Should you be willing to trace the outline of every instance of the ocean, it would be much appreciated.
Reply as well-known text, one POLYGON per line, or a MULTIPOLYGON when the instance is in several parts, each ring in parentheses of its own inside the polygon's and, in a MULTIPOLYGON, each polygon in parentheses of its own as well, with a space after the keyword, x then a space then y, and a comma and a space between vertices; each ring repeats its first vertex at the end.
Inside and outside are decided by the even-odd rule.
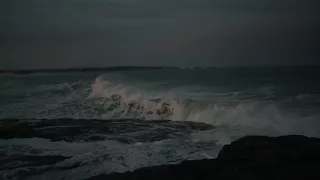
POLYGON ((179 163, 184 160, 211 159, 216 157, 223 146, 246 135, 259 135, 274 136, 296 134, 320 138, 320 67, 254 67, 210 68, 185 68, 151 70, 100 71, 84 72, 18 74, 0 74, 0 126, 18 128, 14 133, 0 135, 0 159, 3 163, 0 167, 0 176, 4 179, 83 179, 103 173, 131 171, 140 167, 179 163))

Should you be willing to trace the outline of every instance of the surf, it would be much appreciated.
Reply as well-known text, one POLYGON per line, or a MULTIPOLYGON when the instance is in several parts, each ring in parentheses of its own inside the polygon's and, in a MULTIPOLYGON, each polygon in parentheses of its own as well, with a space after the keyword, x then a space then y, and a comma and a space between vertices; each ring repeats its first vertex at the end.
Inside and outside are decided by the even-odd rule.
POLYGON ((190 121, 207 123, 217 127, 226 126, 232 128, 237 128, 268 129, 276 132, 279 134, 284 134, 297 133, 312 136, 319 136, 318 132, 312 124, 314 124, 319 115, 315 114, 303 117, 295 113, 285 111, 281 109, 275 104, 256 101, 250 102, 243 102, 239 101, 231 105, 225 105, 209 101, 202 101, 193 99, 185 95, 187 92, 175 91, 171 90, 164 92, 153 92, 124 83, 114 82, 104 76, 98 76, 91 86, 91 92, 87 99, 94 99, 100 101, 103 105, 105 112, 101 117, 106 119, 119 118, 117 119, 130 118, 148 120, 158 120, 165 119, 177 121, 190 121))

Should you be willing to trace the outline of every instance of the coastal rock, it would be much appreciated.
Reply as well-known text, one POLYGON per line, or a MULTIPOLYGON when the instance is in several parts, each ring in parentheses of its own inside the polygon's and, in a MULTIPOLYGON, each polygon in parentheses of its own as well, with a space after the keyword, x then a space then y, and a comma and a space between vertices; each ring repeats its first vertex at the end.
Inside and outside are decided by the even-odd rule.
POLYGON ((110 180, 121 179, 139 180, 146 179, 150 180, 177 179, 189 180, 210 179, 218 180, 235 179, 258 180, 263 179, 274 179, 278 180, 289 179, 320 179, 320 139, 294 135, 289 136, 275 137, 253 136, 248 136, 240 139, 230 144, 223 147, 217 159, 211 160, 186 161, 176 165, 164 165, 153 167, 148 167, 139 169, 132 172, 120 173, 116 173, 105 175, 104 174, 89 178, 89 180, 102 180, 106 179, 110 180))
POLYGON ((168 139, 174 137, 189 136, 191 133, 203 130, 209 130, 214 128, 213 126, 204 123, 190 122, 183 121, 179 122, 164 120, 157 120, 153 121, 129 119, 115 120, 73 119, 65 119, 43 120, 32 119, 24 120, 7 119, 7 120, 0 120, 0 139, 25 138, 42 138, 49 139, 52 141, 65 141, 70 142, 81 141, 88 142, 106 140, 116 140, 124 143, 147 142, 153 142, 168 139))

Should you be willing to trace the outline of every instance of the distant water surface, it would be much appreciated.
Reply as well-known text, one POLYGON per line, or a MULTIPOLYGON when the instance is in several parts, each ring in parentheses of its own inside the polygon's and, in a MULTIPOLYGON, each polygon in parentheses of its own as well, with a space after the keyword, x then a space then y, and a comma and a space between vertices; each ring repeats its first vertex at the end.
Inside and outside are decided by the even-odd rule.
POLYGON ((4 178, 55 179, 82 179, 98 173, 122 172, 140 167, 180 162, 186 159, 215 158, 222 146, 248 134, 253 134, 275 136, 289 134, 298 134, 320 137, 320 69, 316 67, 259 67, 257 68, 189 68, 158 70, 147 70, 102 72, 40 73, 24 75, 6 74, 0 75, 0 126, 20 124, 34 132, 34 137, 23 136, 0 139, 0 154, 7 158, 4 165, 0 166, 0 173, 4 178), (13 158, 29 157, 25 165, 17 164, 13 158), (54 155, 60 157, 59 161, 48 160, 54 155), (38 157, 43 156, 45 160, 39 158, 35 160, 34 156, 38 157), (30 163, 30 161, 38 161, 43 163, 30 163), (19 123, 12 120, 19 119, 19 123))

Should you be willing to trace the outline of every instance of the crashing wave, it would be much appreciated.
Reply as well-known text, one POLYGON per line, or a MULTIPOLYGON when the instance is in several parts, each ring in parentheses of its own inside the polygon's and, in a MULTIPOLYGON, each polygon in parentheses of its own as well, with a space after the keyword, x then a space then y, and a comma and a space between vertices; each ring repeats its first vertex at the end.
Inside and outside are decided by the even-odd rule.
POLYGON ((282 112, 275 104, 263 104, 256 102, 244 103, 246 102, 239 102, 232 106, 226 106, 216 103, 208 101, 202 101, 191 99, 187 97, 182 98, 177 95, 178 92, 169 91, 162 93, 154 93, 132 86, 112 82, 103 76, 99 76, 92 85, 92 90, 89 99, 94 99, 99 101, 103 104, 105 111, 103 118, 130 118, 151 120, 164 119, 180 121, 188 121, 203 122, 211 124, 215 126, 227 126, 236 128, 247 127, 262 129, 271 129, 276 131, 281 134, 286 134, 298 131, 313 135, 317 133, 311 125, 319 116, 302 117, 295 114, 282 112), (301 123, 309 124, 305 129, 301 129, 301 123))

